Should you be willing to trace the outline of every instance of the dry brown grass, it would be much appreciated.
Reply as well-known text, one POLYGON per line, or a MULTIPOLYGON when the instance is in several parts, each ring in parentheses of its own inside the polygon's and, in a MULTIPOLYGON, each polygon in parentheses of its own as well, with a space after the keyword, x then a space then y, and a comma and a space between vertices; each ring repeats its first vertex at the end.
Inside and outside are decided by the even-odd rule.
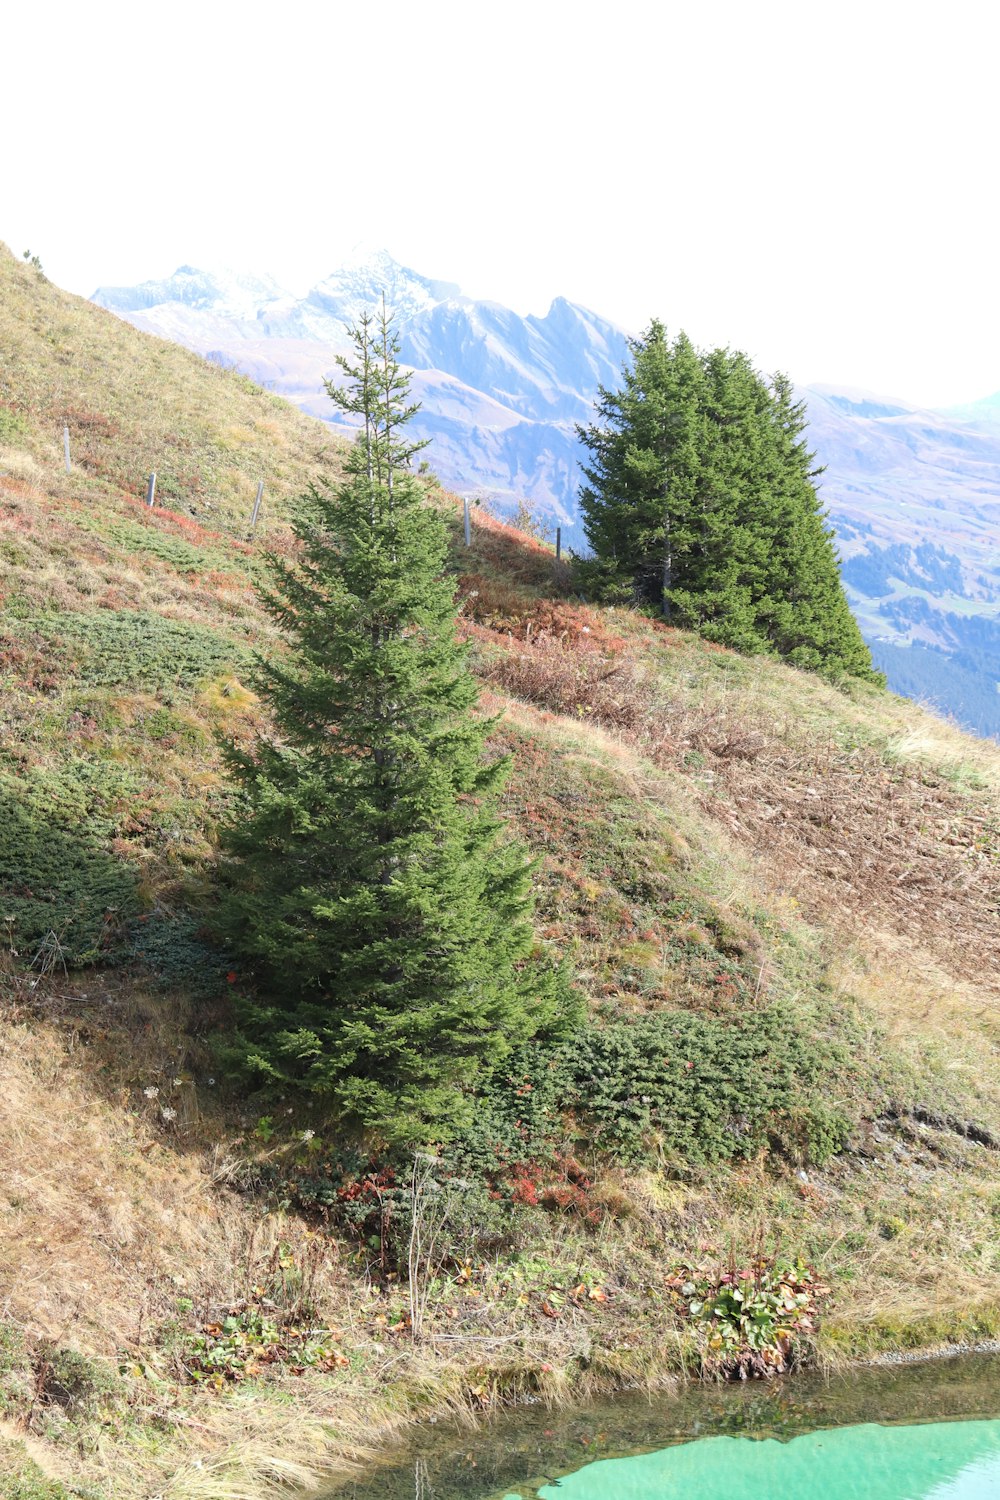
MULTIPOLYGON (((311 1239, 304 1223, 263 1208, 225 1185, 236 1158, 220 1143, 221 1116, 181 1110, 178 1125, 164 1123, 160 1106, 181 1096, 169 1086, 182 1019, 130 992, 69 993, 65 984, 46 990, 19 980, 14 994, 8 980, 0 1042, 0 1325, 17 1331, 30 1351, 48 1342, 56 1348, 77 1350, 114 1370, 120 1361, 159 1372, 156 1385, 133 1384, 134 1420, 154 1420, 171 1435, 153 1445, 95 1443, 84 1426, 76 1456, 60 1443, 41 1442, 42 1414, 10 1427, 44 1471, 67 1481, 84 1477, 109 1497, 165 1494, 180 1500, 259 1500, 315 1485, 365 1451, 372 1411, 379 1409, 378 1387, 346 1388, 344 1380, 311 1383, 307 1389, 290 1377, 273 1381, 270 1392, 236 1392, 231 1400, 179 1387, 169 1344, 160 1347, 165 1327, 222 1318, 265 1275, 279 1245, 304 1263, 311 1239), (143 1087, 146 1078, 160 1093, 149 1100, 143 1087)), ((326 1326, 352 1321, 336 1249, 327 1242, 310 1283, 326 1326)), ((379 1413, 388 1432, 394 1417, 379 1413)))
MULTIPOLYGON (((564 566, 557 568, 553 548, 493 515, 486 508, 474 507, 471 516, 471 547, 466 549, 460 529, 456 529, 453 554, 456 571, 473 572, 493 578, 502 578, 522 588, 550 590, 554 583, 564 582, 568 576, 564 566)), ((460 521, 462 501, 447 492, 438 490, 437 498, 452 515, 457 528, 460 521)))
POLYGON ((149 509, 127 495, 112 493, 88 505, 24 481, 0 477, 0 547, 3 560, 0 576, 6 599, 17 602, 19 615, 53 610, 77 611, 98 608, 118 610, 155 609, 166 617, 215 624, 235 610, 256 620, 266 633, 271 633, 256 604, 250 574, 252 549, 221 532, 211 531, 170 512, 149 509), (206 563, 204 571, 180 570, 155 551, 158 537, 178 539, 204 551, 216 564, 206 563), (142 534, 150 536, 150 552, 142 551, 142 534), (121 539, 115 537, 115 525, 127 527, 121 539))
MULTIPOLYGON (((951 973, 1000 990, 1000 913, 996 867, 1000 848, 1000 807, 988 783, 956 779, 955 766, 1000 764, 1000 755, 908 705, 911 729, 891 739, 856 734, 857 707, 830 690, 813 723, 805 722, 772 689, 810 694, 812 679, 769 664, 746 665, 737 658, 681 643, 650 659, 650 634, 622 650, 606 624, 603 636, 564 639, 547 629, 528 634, 533 601, 524 597, 520 616, 509 599, 504 606, 520 630, 480 624, 467 627, 480 648, 480 671, 487 681, 528 702, 619 734, 656 765, 686 770, 698 785, 703 812, 753 851, 761 863, 761 878, 775 891, 793 894, 813 913, 848 930, 861 919, 920 946, 947 964, 951 973), (703 663, 729 656, 743 681, 735 692, 703 663)), ((877 724, 882 700, 869 700, 869 721, 877 724)), ((487 618, 498 612, 490 601, 487 618)))
POLYGON ((597 652, 613 655, 625 648, 624 638, 609 630, 607 615, 600 610, 543 594, 531 595, 508 581, 471 571, 458 576, 458 593, 461 612, 464 618, 483 628, 487 640, 490 632, 506 635, 510 641, 539 642, 546 647, 590 653, 597 652))
POLYGON ((721 777, 726 794, 707 798, 707 810, 758 849, 782 887, 845 928, 861 919, 930 950, 948 963, 952 973, 1000 989, 1000 913, 997 906, 996 809, 988 802, 956 792, 939 777, 915 767, 890 767, 876 751, 846 750, 834 745, 816 745, 808 755, 772 742, 737 766, 727 763, 721 777))
POLYGON ((918 1076, 930 1058, 939 1064, 928 1108, 941 1110, 960 1109, 959 1101, 975 1101, 978 1115, 995 1129, 1000 1128, 1000 1009, 993 974, 960 979, 920 944, 889 932, 866 928, 850 947, 844 946, 832 957, 828 978, 835 989, 858 999, 878 1020, 885 1041, 899 1056, 908 1058, 918 1076))
POLYGON ((224 1297, 244 1256, 252 1225, 250 1212, 229 1195, 216 1191, 196 1155, 179 1152, 156 1124, 156 1108, 120 1089, 117 1105, 96 1091, 86 1047, 77 1034, 27 1020, 3 1023, 0 1038, 0 1173, 3 1183, 0 1279, 3 1289, 3 1314, 33 1338, 44 1337, 106 1355, 142 1341, 142 1320, 161 1320, 184 1292, 224 1297))

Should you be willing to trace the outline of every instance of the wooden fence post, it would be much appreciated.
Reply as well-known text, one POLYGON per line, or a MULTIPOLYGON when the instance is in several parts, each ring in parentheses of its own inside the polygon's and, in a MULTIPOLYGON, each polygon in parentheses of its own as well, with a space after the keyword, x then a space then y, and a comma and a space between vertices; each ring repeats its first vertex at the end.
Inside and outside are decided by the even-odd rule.
POLYGON ((67 473, 71 472, 70 439, 68 425, 64 425, 64 430, 63 434, 64 444, 65 468, 67 473))
POLYGON ((464 525, 465 543, 466 547, 471 547, 471 541, 470 503, 467 497, 463 502, 464 508, 464 525))

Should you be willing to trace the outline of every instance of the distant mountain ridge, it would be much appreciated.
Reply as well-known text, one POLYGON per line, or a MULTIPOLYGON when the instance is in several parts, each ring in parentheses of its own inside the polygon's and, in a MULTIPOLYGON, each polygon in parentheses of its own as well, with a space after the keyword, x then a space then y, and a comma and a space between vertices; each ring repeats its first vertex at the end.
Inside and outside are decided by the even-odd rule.
MULTIPOLYGON (((580 477, 576 423, 588 421, 599 386, 617 386, 628 349, 626 332, 584 307, 556 297, 545 316, 521 316, 497 303, 465 298, 456 285, 422 276, 380 251, 362 252, 297 298, 270 276, 180 268, 170 277, 130 287, 101 287, 91 299, 137 325, 239 369, 329 423, 339 420, 322 387, 360 311, 385 299, 396 318, 403 360, 412 367, 418 435, 433 439, 432 464, 442 481, 460 493, 510 506, 523 497, 562 527, 566 545, 586 546, 575 509, 580 477)), ((825 471, 819 483, 844 556, 844 581, 868 642, 893 685, 911 696, 923 697, 978 732, 1000 736, 1000 393, 950 412, 930 411, 905 401, 842 387, 817 385, 801 392, 808 404, 811 442, 825 471)))
POLYGON ((434 441, 433 466, 445 483, 462 493, 511 505, 525 495, 583 543, 575 517, 578 447, 574 424, 587 420, 599 385, 616 382, 627 351, 627 336, 612 323, 559 297, 544 316, 521 317, 497 303, 466 299, 455 284, 427 278, 377 251, 361 254, 296 299, 271 277, 205 272, 184 265, 171 277, 130 287, 100 287, 91 300, 151 332, 179 341, 218 362, 232 364, 329 423, 341 420, 323 391, 323 377, 337 374, 334 355, 347 349, 347 330, 363 308, 377 306, 384 295, 401 338, 401 358, 415 370, 413 391, 422 408, 415 428, 434 441))
POLYGON ((840 544, 843 577, 853 606, 876 659, 896 690, 929 702, 978 732, 1000 737, 1000 428, 956 413, 931 411, 906 403, 836 387, 818 386, 808 389, 810 440, 826 469, 820 483, 840 544))

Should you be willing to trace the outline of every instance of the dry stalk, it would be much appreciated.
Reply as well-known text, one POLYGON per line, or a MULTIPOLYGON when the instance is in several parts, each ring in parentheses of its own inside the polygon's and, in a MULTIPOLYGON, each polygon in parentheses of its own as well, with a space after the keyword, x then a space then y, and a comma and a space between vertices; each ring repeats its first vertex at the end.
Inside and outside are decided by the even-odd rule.
POLYGON ((443 1234, 456 1186, 450 1179, 443 1184, 436 1175, 440 1164, 436 1157, 427 1153, 415 1152, 411 1172, 411 1225, 407 1263, 409 1302, 412 1338, 415 1343, 421 1341, 431 1281, 443 1265, 446 1253, 443 1234))

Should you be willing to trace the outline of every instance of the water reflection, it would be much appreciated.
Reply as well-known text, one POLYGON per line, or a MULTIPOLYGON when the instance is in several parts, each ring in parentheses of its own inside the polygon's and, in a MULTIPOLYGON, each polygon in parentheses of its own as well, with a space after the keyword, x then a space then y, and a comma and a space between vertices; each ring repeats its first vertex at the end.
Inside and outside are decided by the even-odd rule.
POLYGON ((340 1500, 523 1500, 662 1500, 679 1495, 700 1500, 746 1500, 781 1495, 797 1500, 965 1500, 997 1500, 1000 1495, 1000 1356, 967 1357, 927 1364, 856 1371, 832 1380, 803 1377, 764 1386, 692 1387, 648 1401, 633 1396, 561 1413, 531 1407, 471 1431, 443 1425, 423 1427, 394 1463, 330 1493, 340 1500), (847 1426, 866 1428, 850 1472, 850 1488, 834 1489, 830 1475, 847 1461, 847 1426), (921 1433, 903 1432, 901 1424, 946 1422, 955 1426, 922 1429, 923 1470, 902 1470, 901 1459, 917 1450, 921 1433), (889 1465, 886 1482, 902 1477, 905 1487, 864 1490, 861 1484, 881 1481, 883 1457, 889 1465), (686 1468, 689 1463, 722 1465, 717 1490, 710 1470, 686 1468), (744 1469, 759 1487, 740 1491, 734 1478, 744 1469), (966 1438, 986 1445, 969 1452, 960 1448, 966 1438), (958 1433, 960 1422, 982 1431, 958 1433))

